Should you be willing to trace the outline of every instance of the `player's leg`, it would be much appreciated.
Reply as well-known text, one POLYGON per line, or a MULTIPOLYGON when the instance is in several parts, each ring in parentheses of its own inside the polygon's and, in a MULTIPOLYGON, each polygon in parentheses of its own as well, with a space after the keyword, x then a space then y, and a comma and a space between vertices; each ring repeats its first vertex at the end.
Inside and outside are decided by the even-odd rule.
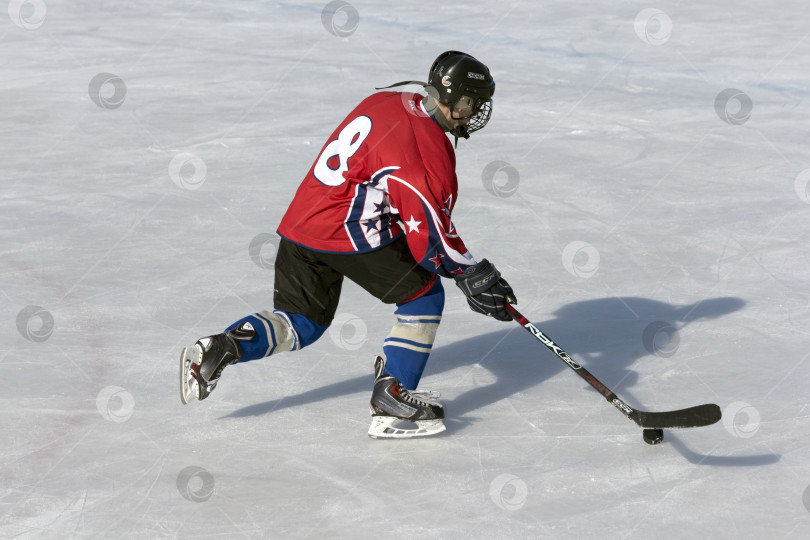
POLYGON ((230 364, 258 359, 282 352, 298 350, 316 341, 326 330, 334 315, 339 297, 343 275, 317 261, 316 253, 283 240, 279 246, 275 267, 274 302, 277 308, 271 312, 263 311, 246 316, 229 326, 223 333, 202 338, 192 347, 184 349, 181 358, 181 398, 184 404, 193 398, 205 399, 215 387, 224 368, 230 364))
POLYGON ((431 435, 444 430, 444 409, 435 392, 415 392, 429 356, 441 318, 444 302, 444 292, 441 282, 438 278, 429 291, 418 298, 396 304, 396 321, 383 346, 386 360, 378 357, 375 367, 375 381, 371 401, 372 422, 368 434, 373 437, 407 437, 431 435), (407 429, 394 424, 398 419, 416 423, 416 429, 407 429))
POLYGON ((353 255, 331 255, 324 257, 325 262, 362 287, 384 303, 396 304, 396 320, 392 329, 385 341, 383 349, 386 357, 385 374, 397 377, 407 389, 414 390, 417 386, 429 356, 444 306, 444 290, 437 275, 426 270, 415 261, 403 237, 387 246, 369 253, 353 255))
POLYGON ((371 400, 372 425, 368 433, 373 437, 409 437, 433 434, 443 430, 444 411, 435 393, 414 392, 427 362, 441 317, 444 304, 444 290, 437 276, 418 265, 410 253, 406 242, 403 238, 385 247, 367 254, 330 256, 325 258, 326 262, 383 302, 397 304, 396 321, 384 344, 385 359, 378 357, 375 362, 375 382, 371 400), (400 420, 417 423, 415 430, 393 424, 400 420))
POLYGON ((441 281, 437 279, 429 291, 416 299, 398 303, 395 313, 397 319, 383 346, 386 360, 378 357, 375 367, 374 390, 371 396, 371 409, 372 421, 368 432, 371 437, 414 437, 430 435, 444 431, 444 407, 438 400, 439 394, 435 392, 415 392, 431 351, 441 319, 444 306, 444 292, 441 281), (399 419, 417 424, 415 428, 409 428, 398 424, 399 419))
POLYGON ((383 349, 387 360, 383 374, 395 376, 408 390, 416 390, 431 351, 442 316, 445 296, 441 281, 436 279, 430 290, 425 294, 415 299, 397 303, 395 312, 396 320, 389 334, 385 339, 383 349))

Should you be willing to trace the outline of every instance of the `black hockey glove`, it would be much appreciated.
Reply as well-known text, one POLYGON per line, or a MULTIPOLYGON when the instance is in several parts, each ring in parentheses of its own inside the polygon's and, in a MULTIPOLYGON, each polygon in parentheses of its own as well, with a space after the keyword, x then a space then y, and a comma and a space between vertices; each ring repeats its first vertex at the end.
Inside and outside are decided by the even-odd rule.
POLYGON ((506 281, 501 278, 501 274, 486 258, 475 265, 471 266, 455 277, 457 286, 463 291, 472 310, 495 318, 502 321, 509 321, 513 319, 506 310, 506 303, 516 304, 517 302, 512 289, 506 281))

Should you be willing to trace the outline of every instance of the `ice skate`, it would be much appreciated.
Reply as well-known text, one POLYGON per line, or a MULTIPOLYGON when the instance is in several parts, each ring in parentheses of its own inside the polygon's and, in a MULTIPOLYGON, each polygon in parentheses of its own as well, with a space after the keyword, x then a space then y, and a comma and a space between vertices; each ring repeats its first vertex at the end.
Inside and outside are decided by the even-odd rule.
POLYGON ((226 366, 239 361, 241 357, 241 350, 237 342, 243 340, 250 340, 255 334, 253 328, 248 323, 243 325, 229 332, 201 338, 194 346, 182 349, 180 363, 180 396, 183 404, 187 404, 194 399, 203 400, 213 391, 220 377, 222 371, 226 366))
POLYGON ((370 404, 372 420, 368 433, 371 438, 409 438, 433 435, 445 431, 443 406, 437 399, 440 395, 435 392, 416 392, 407 390, 397 379, 389 375, 383 375, 385 362, 379 355, 375 361, 375 379, 374 388, 370 404))

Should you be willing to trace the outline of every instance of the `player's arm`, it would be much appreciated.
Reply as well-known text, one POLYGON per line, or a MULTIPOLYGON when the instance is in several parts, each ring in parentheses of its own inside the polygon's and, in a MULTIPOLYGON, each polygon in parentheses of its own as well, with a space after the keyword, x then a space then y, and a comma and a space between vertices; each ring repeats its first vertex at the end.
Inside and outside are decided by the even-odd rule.
POLYGON ((441 201, 442 193, 434 194, 427 187, 427 183, 421 174, 410 175, 401 170, 388 177, 387 184, 388 197, 393 210, 397 212, 411 252, 415 260, 426 269, 443 277, 452 277, 460 274, 476 263, 461 239, 454 231, 450 217, 450 200, 441 201))
POLYGON ((454 230, 451 219, 452 201, 441 194, 437 199, 426 187, 426 183, 410 181, 398 176, 390 176, 388 180, 389 199, 396 208, 400 216, 411 252, 419 264, 430 271, 444 277, 453 277, 457 285, 464 293, 472 310, 505 321, 512 320, 506 310, 506 303, 517 303, 512 289, 494 266, 486 259, 476 262, 454 230))

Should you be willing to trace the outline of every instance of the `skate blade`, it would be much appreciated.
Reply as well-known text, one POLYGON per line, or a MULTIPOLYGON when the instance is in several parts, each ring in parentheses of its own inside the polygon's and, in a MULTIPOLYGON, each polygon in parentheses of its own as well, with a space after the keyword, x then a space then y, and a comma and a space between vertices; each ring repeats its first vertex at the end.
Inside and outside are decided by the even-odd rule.
POLYGON ((184 348, 181 354, 180 363, 180 395, 181 401, 184 405, 194 400, 199 399, 199 385, 193 375, 192 368, 193 364, 199 364, 201 361, 201 352, 197 346, 184 348))
POLYGON ((395 417, 385 416, 373 416, 371 424, 368 433, 371 438, 409 438, 430 436, 445 431, 446 427, 442 419, 426 420, 417 421, 412 423, 395 417), (416 428, 408 429, 398 426, 393 426, 397 422, 407 422, 412 425, 415 424, 416 428))

